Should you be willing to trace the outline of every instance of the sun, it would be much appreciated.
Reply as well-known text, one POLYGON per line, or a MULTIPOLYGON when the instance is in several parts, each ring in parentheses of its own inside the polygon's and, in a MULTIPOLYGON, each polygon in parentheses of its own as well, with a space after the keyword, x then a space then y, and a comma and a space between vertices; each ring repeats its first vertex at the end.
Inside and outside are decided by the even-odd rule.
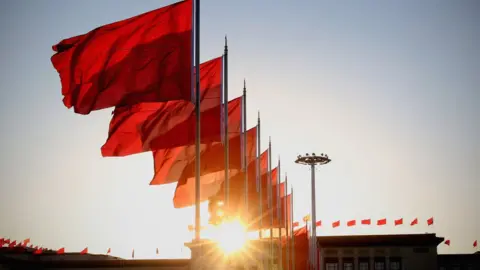
POLYGON ((235 219, 230 221, 226 221, 218 226, 216 232, 215 242, 217 242, 218 246, 223 252, 226 255, 230 255, 241 251, 244 247, 247 241, 246 228, 239 220, 235 219))

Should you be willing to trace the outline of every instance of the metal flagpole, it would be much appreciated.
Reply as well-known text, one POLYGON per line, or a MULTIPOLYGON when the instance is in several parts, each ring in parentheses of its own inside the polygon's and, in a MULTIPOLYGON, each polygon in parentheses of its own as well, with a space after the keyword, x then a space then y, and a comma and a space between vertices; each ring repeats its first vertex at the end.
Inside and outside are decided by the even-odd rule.
POLYGON ((244 78, 243 99, 243 125, 244 147, 244 153, 243 160, 244 160, 243 164, 245 181, 244 185, 245 185, 244 189, 245 203, 245 214, 246 212, 245 219, 245 224, 249 224, 249 219, 248 214, 249 216, 248 205, 248 174, 247 153, 247 140, 246 131, 247 127, 246 112, 246 103, 247 105, 246 96, 246 81, 244 78))
POLYGON ((295 246, 295 238, 293 225, 294 215, 293 217, 294 207, 294 197, 293 186, 291 189, 291 222, 290 226, 291 230, 291 242, 292 250, 291 254, 292 260, 292 270, 295 270, 295 251, 296 253, 295 246))
POLYGON ((277 186, 276 191, 277 189, 277 201, 276 205, 277 211, 277 220, 278 230, 277 228, 278 234, 278 256, 279 268, 283 270, 282 263, 282 253, 281 232, 281 206, 280 187, 281 177, 280 156, 278 158, 278 167, 277 182, 277 186))
POLYGON ((259 210, 260 214, 259 227, 259 238, 262 239, 263 235, 262 231, 263 229, 263 220, 262 191, 262 182, 261 175, 260 160, 261 150, 260 125, 260 112, 258 112, 257 125, 257 146, 258 144, 257 153, 257 171, 256 169, 257 175, 257 180, 259 195, 259 210))
POLYGON ((225 174, 225 204, 227 211, 227 217, 230 213, 229 196, 230 185, 229 176, 229 145, 228 122, 228 51, 227 38, 225 35, 224 59, 224 117, 224 130, 225 135, 224 148, 225 174))
POLYGON ((273 251, 274 253, 273 246, 273 195, 272 174, 272 162, 271 141, 271 137, 269 137, 269 156, 268 165, 269 169, 268 178, 268 205, 270 221, 270 227, 269 225, 270 231, 270 260, 271 266, 273 263, 273 251))
POLYGON ((287 173, 285 173, 285 186, 284 190, 285 190, 284 210, 284 214, 285 234, 285 239, 286 259, 286 264, 287 270, 291 269, 290 268, 289 244, 289 225, 290 225, 288 221, 288 210, 287 212, 288 204, 287 206, 288 200, 288 182, 287 173))
POLYGON ((199 242, 201 237, 200 232, 200 225, 201 221, 200 212, 200 137, 201 133, 200 112, 200 0, 196 0, 194 1, 195 21, 195 65, 196 69, 195 86, 195 96, 196 128, 196 142, 195 153, 196 157, 195 170, 195 240, 199 242))

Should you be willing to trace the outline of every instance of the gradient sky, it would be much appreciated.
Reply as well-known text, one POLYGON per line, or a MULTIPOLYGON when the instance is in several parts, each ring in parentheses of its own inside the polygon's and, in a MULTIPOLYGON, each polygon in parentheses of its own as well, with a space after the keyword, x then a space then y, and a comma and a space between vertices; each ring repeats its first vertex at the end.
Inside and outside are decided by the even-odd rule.
MULTIPOLYGON (((317 170, 317 217, 327 225, 336 220, 371 218, 403 218, 408 222, 418 216, 420 226, 339 228, 324 227, 318 230, 319 235, 405 233, 432 232, 451 240, 451 247, 439 246, 439 253, 471 253, 473 240, 480 239, 480 89, 480 1, 322 1, 252 0, 234 1, 204 0, 201 11, 201 61, 218 56, 223 52, 224 35, 228 34, 229 46, 230 97, 241 95, 243 78, 247 78, 249 127, 256 123, 257 109, 261 112, 263 145, 272 137, 274 157, 281 156, 282 172, 286 172, 295 190, 295 216, 298 221, 310 211, 309 169, 292 163, 297 155, 304 152, 328 153, 333 162, 317 170), (435 225, 427 228, 425 219, 435 217, 435 225)), ((150 153, 124 158, 101 158, 100 147, 106 139, 111 110, 98 111, 86 116, 77 115, 63 106, 59 78, 50 61, 52 45, 64 38, 87 32, 98 26, 129 17, 169 4, 174 1, 148 0, 113 0, 53 1, 2 0, 0 4, 0 122, 1 128, 0 236, 20 240, 30 237, 33 243, 56 249, 65 246, 67 251, 78 251, 88 246, 91 253, 102 253, 112 247, 112 255, 129 257, 133 247, 138 258, 154 257, 157 246, 162 257, 190 256, 188 249, 181 246, 191 237, 186 227, 194 222, 193 209, 174 210, 171 203, 174 186, 149 186, 153 164, 150 153)))

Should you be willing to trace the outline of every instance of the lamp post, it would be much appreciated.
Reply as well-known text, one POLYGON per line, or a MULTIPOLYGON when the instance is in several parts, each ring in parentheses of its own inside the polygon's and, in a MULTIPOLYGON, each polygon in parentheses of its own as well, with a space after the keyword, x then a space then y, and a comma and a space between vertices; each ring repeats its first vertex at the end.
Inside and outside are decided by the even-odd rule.
POLYGON ((316 232, 316 207, 315 184, 315 165, 325 165, 331 161, 327 155, 322 153, 320 156, 315 155, 315 153, 309 154, 308 153, 304 156, 298 155, 295 163, 303 165, 309 165, 311 168, 311 187, 312 205, 311 214, 312 226, 311 230, 312 234, 312 241, 311 245, 312 251, 312 257, 311 255, 312 261, 313 269, 317 270, 317 255, 316 232))

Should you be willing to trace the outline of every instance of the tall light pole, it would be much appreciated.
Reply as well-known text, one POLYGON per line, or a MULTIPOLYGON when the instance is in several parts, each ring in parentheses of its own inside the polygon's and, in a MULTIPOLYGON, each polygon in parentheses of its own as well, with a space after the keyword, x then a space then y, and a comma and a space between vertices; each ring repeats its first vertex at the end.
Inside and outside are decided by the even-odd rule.
POLYGON ((308 153, 304 156, 298 155, 295 163, 305 165, 309 165, 311 168, 311 189, 312 203, 311 210, 312 226, 311 230, 312 234, 312 240, 311 244, 312 252, 312 257, 311 255, 312 261, 313 269, 317 270, 317 255, 316 232, 316 207, 315 184, 315 165, 325 165, 331 161, 326 154, 324 156, 323 152, 320 156, 315 155, 315 153, 309 154, 308 153))

